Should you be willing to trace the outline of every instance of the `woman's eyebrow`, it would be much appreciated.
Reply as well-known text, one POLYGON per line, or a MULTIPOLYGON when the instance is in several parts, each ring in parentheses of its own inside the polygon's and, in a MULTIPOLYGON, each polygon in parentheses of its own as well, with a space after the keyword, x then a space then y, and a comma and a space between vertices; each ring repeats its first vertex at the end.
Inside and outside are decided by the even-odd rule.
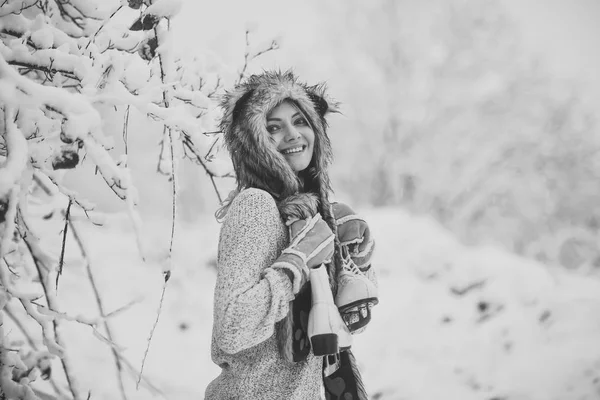
MULTIPOLYGON (((272 121, 282 121, 282 119, 281 118, 271 117, 269 118, 267 118, 267 122, 272 121)), ((296 113, 292 115, 291 119, 293 119, 302 114, 299 113, 301 112, 296 112, 296 113)))

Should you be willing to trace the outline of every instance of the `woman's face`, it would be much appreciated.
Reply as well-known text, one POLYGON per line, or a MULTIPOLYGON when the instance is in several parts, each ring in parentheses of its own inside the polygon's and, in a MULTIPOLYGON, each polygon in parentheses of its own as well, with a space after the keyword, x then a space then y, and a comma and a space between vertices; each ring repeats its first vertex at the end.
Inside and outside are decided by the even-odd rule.
POLYGON ((289 164, 295 172, 300 172, 307 168, 312 158, 314 146, 315 135, 307 120, 297 107, 291 102, 286 100, 272 110, 267 117, 267 130, 275 143, 279 152, 282 153, 289 164))

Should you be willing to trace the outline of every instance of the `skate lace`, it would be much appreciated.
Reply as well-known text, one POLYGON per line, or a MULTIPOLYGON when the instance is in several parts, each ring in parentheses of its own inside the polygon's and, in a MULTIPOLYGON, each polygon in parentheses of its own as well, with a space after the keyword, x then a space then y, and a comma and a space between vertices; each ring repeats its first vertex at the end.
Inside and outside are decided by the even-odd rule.
POLYGON ((342 266, 342 270, 349 273, 356 275, 363 275, 362 271, 358 268, 350 256, 349 255, 345 257, 344 256, 344 261, 342 266))

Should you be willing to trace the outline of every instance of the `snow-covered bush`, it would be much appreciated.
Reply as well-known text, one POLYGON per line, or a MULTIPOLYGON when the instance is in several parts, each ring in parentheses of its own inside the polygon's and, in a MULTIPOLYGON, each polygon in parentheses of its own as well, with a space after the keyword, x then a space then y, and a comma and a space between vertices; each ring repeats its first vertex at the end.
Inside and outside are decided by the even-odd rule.
MULTIPOLYGON (((91 326, 96 334, 111 346, 119 372, 121 364, 92 275, 88 274, 98 303, 97 316, 68 315, 60 309, 58 291, 65 260, 66 237, 74 238, 84 257, 87 253, 72 219, 74 215, 100 223, 94 199, 81 196, 77 188, 64 184, 65 173, 83 169, 88 175, 81 184, 95 185, 95 175, 100 175, 111 192, 125 204, 135 230, 141 233, 141 219, 137 210, 138 196, 128 161, 130 136, 148 134, 142 130, 130 130, 130 117, 135 116, 163 132, 155 151, 157 176, 170 182, 173 221, 170 238, 172 249, 178 189, 177 170, 179 160, 187 159, 200 166, 212 179, 232 175, 229 161, 215 156, 221 146, 221 137, 216 127, 216 94, 227 80, 241 78, 251 58, 275 48, 277 44, 254 54, 247 52, 242 73, 232 71, 209 55, 180 57, 175 53, 171 26, 182 5, 182 0, 3 0, 0 9, 0 364, 0 398, 37 399, 31 383, 37 379, 49 379, 59 398, 85 399, 88 395, 77 385, 77 375, 89 371, 75 371, 71 365, 68 344, 61 335, 61 324, 68 320, 91 326), (59 247, 49 250, 44 237, 37 236, 35 226, 41 215, 46 219, 58 216, 64 226, 59 247), (7 343, 4 321, 7 316, 28 340, 24 343, 7 343), (48 359, 61 359, 67 382, 53 381, 48 359), (34 320, 42 329, 42 335, 35 336, 27 327, 34 320), (45 215, 37 211, 40 203, 48 205, 45 215)), ((172 271, 168 253, 162 265, 165 285, 172 271)), ((145 257, 143 244, 138 240, 141 256, 145 257)))

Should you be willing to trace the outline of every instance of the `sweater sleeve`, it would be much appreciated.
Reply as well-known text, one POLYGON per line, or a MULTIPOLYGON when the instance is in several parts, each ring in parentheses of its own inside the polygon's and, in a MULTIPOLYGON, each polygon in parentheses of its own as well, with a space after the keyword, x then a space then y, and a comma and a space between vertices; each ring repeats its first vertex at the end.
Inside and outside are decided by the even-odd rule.
POLYGON ((273 335, 276 322, 282 319, 287 314, 290 302, 294 297, 290 276, 284 270, 270 268, 277 256, 277 241, 281 239, 281 222, 278 210, 272 197, 265 192, 257 189, 246 189, 238 195, 229 208, 220 236, 217 265, 218 269, 214 300, 214 320, 217 346, 227 353, 233 354, 259 344, 273 335))

